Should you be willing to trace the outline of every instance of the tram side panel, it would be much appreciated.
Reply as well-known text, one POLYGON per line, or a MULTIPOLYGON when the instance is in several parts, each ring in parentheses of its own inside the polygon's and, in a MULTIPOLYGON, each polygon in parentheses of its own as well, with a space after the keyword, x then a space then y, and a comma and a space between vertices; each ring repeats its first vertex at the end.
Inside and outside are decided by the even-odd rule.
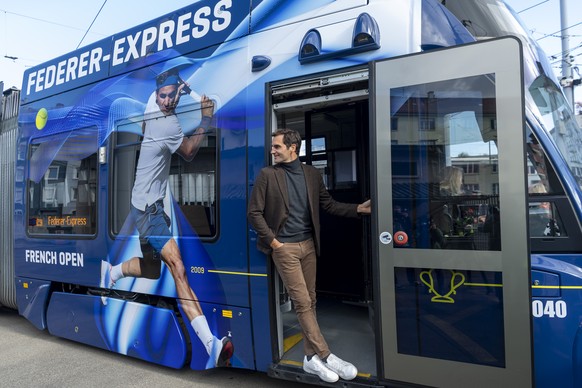
MULTIPOLYGON (((22 172, 16 185, 17 201, 25 206, 26 214, 16 215, 16 262, 19 312, 40 328, 47 328, 53 334, 173 367, 182 367, 192 346, 192 369, 206 369, 207 352, 196 336, 180 304, 173 303, 178 297, 173 277, 165 265, 158 264, 158 273, 154 278, 124 277, 111 286, 105 282, 102 269, 108 265, 115 266, 146 254, 128 212, 135 167, 142 143, 142 123, 150 124, 163 118, 152 102, 157 78, 136 71, 102 81, 27 105, 20 119, 17 170, 22 172), (185 323, 176 319, 176 309, 180 309, 185 323)), ((195 293, 211 331, 218 337, 229 337, 236 346, 236 354, 231 361, 233 366, 255 369, 251 338, 244 216, 245 192, 245 173, 244 114, 226 105, 220 106, 221 96, 214 94, 217 110, 206 129, 205 139, 196 158, 190 164, 175 156, 172 160, 164 209, 170 221, 170 229, 180 248, 188 280, 195 293)), ((200 101, 190 94, 180 99, 177 115, 184 133, 191 136, 201 121, 200 101)), ((194 55, 184 59, 180 67, 180 76, 187 80, 195 72, 194 55)), ((212 95, 213 91, 201 82, 192 82, 202 94, 212 95)))
MULTIPOLYGON (((376 11, 386 44, 382 49, 356 55, 352 52, 307 64, 299 63, 297 56, 302 37, 314 26, 308 21, 273 30, 263 19, 256 28, 265 30, 258 40, 243 38, 200 53, 169 55, 172 59, 149 57, 155 65, 109 78, 57 95, 29 103, 21 116, 17 163, 16 201, 27 210, 16 218, 16 257, 19 312, 38 327, 60 336, 176 368, 182 367, 191 354, 191 368, 206 369, 208 356, 184 316, 185 312, 175 301, 178 297, 172 276, 163 264, 156 279, 125 277, 111 287, 102 280, 103 263, 116 265, 144 253, 135 226, 127 222, 135 169, 142 141, 142 123, 161 119, 152 100, 156 79, 165 65, 173 66, 198 95, 207 94, 215 103, 215 111, 202 148, 191 164, 173 158, 164 209, 171 221, 170 228, 182 252, 188 280, 196 294, 213 334, 230 338, 236 347, 231 364, 236 367, 265 370, 272 358, 269 301, 269 288, 266 258, 255 250, 253 235, 246 225, 246 199, 255 176, 268 156, 264 146, 268 140, 265 106, 265 85, 269 82, 363 64, 371 60, 410 52, 418 48, 420 37, 387 33, 392 29, 409 31, 414 22, 376 11), (254 60, 265 53, 272 54, 272 61, 265 71, 253 71, 254 60)), ((335 37, 333 49, 348 47, 356 17, 367 8, 361 8, 338 23, 331 14, 316 21, 326 37, 335 37)), ((191 134, 201 120, 201 107, 195 93, 181 97, 178 116, 185 134, 191 134)))
MULTIPOLYGON (((200 95, 207 95, 215 104, 215 114, 208 126, 205 142, 192 164, 185 163, 176 157, 172 161, 164 209, 171 222, 171 230, 182 252, 188 279, 213 332, 230 338, 237 346, 232 366, 256 368, 252 339, 261 353, 257 361, 258 369, 265 370, 271 359, 268 311, 268 289, 265 257, 254 254, 250 272, 247 256, 246 203, 246 125, 264 134, 264 83, 269 72, 256 74, 253 89, 261 93, 249 93, 247 77, 252 68, 238 65, 249 62, 247 38, 243 38, 184 56, 170 50, 149 55, 146 61, 153 65, 28 103, 20 120, 17 193, 26 212, 16 218, 18 303, 20 312, 40 329, 47 328, 53 334, 177 368, 188 358, 188 348, 171 357, 169 347, 158 350, 151 340, 162 326, 176 349, 192 343, 192 369, 206 368, 204 351, 189 323, 176 321, 166 311, 181 308, 173 279, 166 266, 161 266, 154 278, 124 277, 111 286, 105 279, 108 265, 115 266, 146 254, 129 215, 133 175, 141 149, 143 122, 147 126, 164 118, 157 112, 155 100, 156 77, 167 70, 178 71, 181 78, 195 91, 181 98, 177 116, 185 134, 190 135, 202 119, 200 95), (253 295, 255 314, 251 319, 249 294, 253 295), (149 324, 152 320, 162 322, 157 326, 149 324)), ((296 41, 272 67, 275 78, 293 75, 286 72, 291 68, 299 74, 304 70, 295 58, 302 36, 282 29, 277 32, 296 41)), ((274 47, 278 41, 267 35, 263 34, 263 41, 274 47)), ((310 71, 327 69, 336 63, 321 63, 310 71)), ((262 20, 260 28, 269 29, 269 22, 262 20)), ((301 31, 310 30, 307 22, 301 25, 301 31)))

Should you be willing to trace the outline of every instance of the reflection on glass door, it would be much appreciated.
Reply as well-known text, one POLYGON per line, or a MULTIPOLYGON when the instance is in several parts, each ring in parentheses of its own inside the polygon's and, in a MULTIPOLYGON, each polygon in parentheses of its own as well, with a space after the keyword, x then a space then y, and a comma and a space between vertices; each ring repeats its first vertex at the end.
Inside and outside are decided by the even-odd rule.
MULTIPOLYGON (((495 77, 491 74, 483 75, 391 89, 391 130, 392 206, 394 246, 397 250, 408 249, 466 251, 501 251, 500 213, 495 93, 495 77)), ((498 367, 505 366, 502 281, 500 272, 462 269, 445 269, 436 267, 416 268, 396 266, 394 270, 396 289, 396 305, 397 349, 399 353, 498 367)))
POLYGON ((395 247, 402 248, 468 250, 500 250, 498 155, 496 143, 497 135, 493 74, 406 87, 392 90, 392 162, 393 212, 395 247), (467 87, 471 87, 470 92, 462 91, 467 87))

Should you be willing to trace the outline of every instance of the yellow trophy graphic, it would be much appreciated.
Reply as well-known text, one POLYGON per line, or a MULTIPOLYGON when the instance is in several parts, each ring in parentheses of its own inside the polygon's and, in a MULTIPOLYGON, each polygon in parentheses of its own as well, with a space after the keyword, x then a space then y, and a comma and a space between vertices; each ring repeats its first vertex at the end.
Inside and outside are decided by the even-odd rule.
POLYGON ((450 271, 452 275, 450 281, 450 288, 449 292, 444 295, 442 295, 435 289, 433 275, 433 269, 428 270, 420 272, 420 278, 421 282, 426 285, 429 289, 429 293, 433 293, 434 295, 431 299, 432 302, 439 303, 455 303, 454 299, 450 296, 453 294, 456 294, 456 289, 463 285, 465 281, 465 277, 462 273, 451 270, 450 271))

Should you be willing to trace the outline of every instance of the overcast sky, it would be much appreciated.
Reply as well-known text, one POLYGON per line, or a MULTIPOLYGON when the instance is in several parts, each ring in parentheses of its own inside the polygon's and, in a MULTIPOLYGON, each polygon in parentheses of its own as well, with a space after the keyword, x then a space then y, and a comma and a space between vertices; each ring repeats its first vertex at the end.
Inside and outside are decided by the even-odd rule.
MULTIPOLYGON (((79 46, 83 46, 132 27, 184 6, 192 2, 187 0, 160 1, 156 0, 109 0, 104 5, 104 0, 0 0, 0 81, 4 81, 4 89, 14 86, 21 88, 23 72, 27 68, 36 65, 74 50, 79 46), (95 20, 95 18, 102 6, 103 8, 95 20)), ((582 0, 508 0, 507 3, 515 9, 548 55, 556 58, 553 62, 557 74, 560 74, 561 42, 560 2, 564 1, 568 8, 567 21, 569 26, 574 26, 568 30, 571 49, 575 64, 580 64, 582 69, 582 0)), ((576 96, 582 95, 582 86, 578 86, 576 96)))

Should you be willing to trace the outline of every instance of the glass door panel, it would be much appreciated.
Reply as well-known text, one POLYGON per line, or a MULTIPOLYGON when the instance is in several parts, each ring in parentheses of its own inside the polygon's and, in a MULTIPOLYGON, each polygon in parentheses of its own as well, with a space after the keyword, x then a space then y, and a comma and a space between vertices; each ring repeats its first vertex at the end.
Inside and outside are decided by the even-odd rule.
POLYGON ((531 382, 529 263, 526 214, 527 206, 524 147, 520 47, 516 40, 506 39, 400 58, 376 63, 373 72, 374 78, 377 205, 376 220, 379 285, 377 298, 380 302, 384 371, 385 379, 437 386, 466 386, 475 381, 489 381, 503 386, 531 382), (410 71, 416 68, 425 70, 429 62, 431 71, 410 71))

